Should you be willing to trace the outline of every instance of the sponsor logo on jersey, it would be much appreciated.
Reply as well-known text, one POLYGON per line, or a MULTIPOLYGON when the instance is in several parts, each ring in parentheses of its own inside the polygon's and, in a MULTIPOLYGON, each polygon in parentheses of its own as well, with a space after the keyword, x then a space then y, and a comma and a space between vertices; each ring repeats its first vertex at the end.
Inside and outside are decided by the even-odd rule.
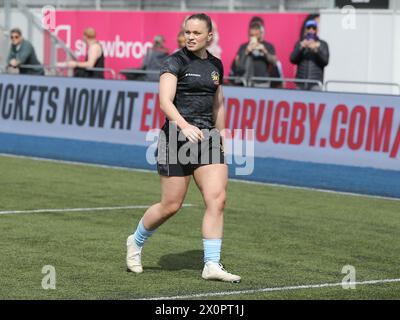
POLYGON ((186 77, 201 77, 201 75, 199 74, 190 73, 186 73, 185 76, 186 77))
POLYGON ((220 83, 220 76, 218 72, 217 71, 213 71, 211 74, 211 77, 214 83, 214 84, 219 85, 220 83))

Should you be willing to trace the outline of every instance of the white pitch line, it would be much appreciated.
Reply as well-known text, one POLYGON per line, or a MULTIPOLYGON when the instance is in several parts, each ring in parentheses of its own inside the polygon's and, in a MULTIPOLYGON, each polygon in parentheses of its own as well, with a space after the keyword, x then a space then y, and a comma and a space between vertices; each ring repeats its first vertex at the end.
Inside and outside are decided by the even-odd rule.
MULTIPOLYGON (((259 185, 282 188, 298 190, 312 191, 325 193, 342 195, 346 196, 350 196, 383 200, 400 201, 400 198, 374 195, 333 190, 308 187, 286 185, 282 184, 240 179, 229 178, 229 181, 241 183, 259 185)), ((127 171, 147 173, 156 173, 156 170, 141 169, 99 164, 81 162, 64 160, 59 160, 47 158, 43 158, 30 156, 26 156, 11 154, 0 153, 0 156, 6 157, 27 159, 34 160, 73 165, 93 167, 121 170, 127 171)))
MULTIPOLYGON (((4 211, 0 211, 0 215, 14 214, 27 213, 43 213, 66 212, 73 212, 96 211, 105 211, 114 210, 137 209, 142 209, 147 208, 150 206, 148 205, 134 205, 130 206, 126 206, 108 207, 83 208, 74 208, 52 209, 46 209, 26 210, 4 211)), ((191 207, 196 205, 190 204, 184 204, 181 206, 186 207, 191 207)))
POLYGON ((334 283, 330 283, 310 285, 289 286, 283 287, 277 287, 256 289, 235 291, 215 292, 204 293, 188 295, 174 296, 158 297, 154 297, 139 299, 134 300, 170 300, 187 299, 207 297, 223 296, 245 294, 250 294, 268 292, 287 291, 303 289, 323 288, 330 287, 336 287, 344 285, 348 286, 353 285, 365 285, 374 284, 391 283, 395 283, 400 282, 400 278, 396 279, 390 279, 374 280, 355 282, 334 283))
POLYGON ((400 201, 400 198, 382 196, 365 194, 349 192, 332 190, 328 189, 322 189, 310 187, 294 186, 275 183, 271 183, 255 181, 245 180, 230 178, 229 181, 239 182, 247 184, 260 185, 275 187, 290 189, 298 190, 313 191, 324 193, 341 195, 350 196, 360 197, 384 200, 400 201))

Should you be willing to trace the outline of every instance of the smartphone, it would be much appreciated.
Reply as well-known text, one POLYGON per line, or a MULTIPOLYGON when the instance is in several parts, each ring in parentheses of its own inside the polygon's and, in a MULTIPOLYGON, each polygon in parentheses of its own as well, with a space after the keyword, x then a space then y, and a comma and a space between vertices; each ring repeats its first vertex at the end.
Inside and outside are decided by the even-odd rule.
POLYGON ((256 44, 258 41, 256 37, 251 37, 250 40, 250 44, 256 44))

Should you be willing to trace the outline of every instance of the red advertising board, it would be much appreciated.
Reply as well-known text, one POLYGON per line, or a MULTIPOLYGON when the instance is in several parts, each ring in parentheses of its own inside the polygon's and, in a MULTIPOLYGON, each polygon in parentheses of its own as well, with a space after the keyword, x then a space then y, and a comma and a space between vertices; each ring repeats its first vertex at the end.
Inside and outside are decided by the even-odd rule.
MULTIPOLYGON (((85 45, 82 39, 83 30, 89 26, 96 29, 98 40, 102 43, 106 59, 106 67, 112 68, 116 71, 126 68, 140 67, 144 55, 149 47, 151 47, 154 36, 160 34, 165 37, 167 46, 171 53, 177 49, 177 36, 184 20, 190 13, 186 12, 154 12, 108 11, 56 11, 56 26, 55 33, 83 60, 86 53, 85 45)), ((230 66, 241 44, 246 42, 248 38, 248 27, 252 16, 258 16, 264 19, 265 25, 265 39, 274 45, 279 59, 282 65, 284 77, 294 77, 294 68, 288 59, 299 36, 301 27, 306 14, 298 13, 209 13, 216 28, 215 40, 210 49, 211 52, 221 57, 225 70, 225 76, 229 73, 230 66)))

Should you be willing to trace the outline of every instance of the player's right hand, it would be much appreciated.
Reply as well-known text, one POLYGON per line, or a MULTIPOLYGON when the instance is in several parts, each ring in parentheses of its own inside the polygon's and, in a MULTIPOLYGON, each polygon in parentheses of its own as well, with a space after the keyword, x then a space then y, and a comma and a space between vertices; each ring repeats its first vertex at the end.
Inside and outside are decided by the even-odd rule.
POLYGON ((181 129, 182 132, 185 136, 190 142, 195 143, 204 139, 204 137, 203 133, 198 127, 188 124, 186 127, 181 129))

